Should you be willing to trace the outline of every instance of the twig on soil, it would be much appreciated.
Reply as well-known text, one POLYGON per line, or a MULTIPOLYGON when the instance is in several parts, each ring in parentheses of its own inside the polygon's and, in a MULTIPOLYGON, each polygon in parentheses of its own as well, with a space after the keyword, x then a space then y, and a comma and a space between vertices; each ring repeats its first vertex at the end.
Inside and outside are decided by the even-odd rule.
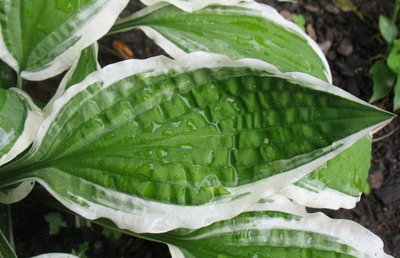
POLYGON ((400 129, 400 125, 398 126, 394 129, 385 135, 382 136, 377 138, 375 138, 371 141, 374 143, 381 141, 389 137, 394 134, 394 133, 400 129))
POLYGON ((118 52, 102 44, 99 44, 99 47, 110 54, 111 54, 117 57, 122 59, 118 52))
POLYGON ((368 59, 367 63, 369 63, 367 64, 371 63, 376 60, 383 58, 385 58, 385 55, 381 53, 381 54, 376 55, 368 59))

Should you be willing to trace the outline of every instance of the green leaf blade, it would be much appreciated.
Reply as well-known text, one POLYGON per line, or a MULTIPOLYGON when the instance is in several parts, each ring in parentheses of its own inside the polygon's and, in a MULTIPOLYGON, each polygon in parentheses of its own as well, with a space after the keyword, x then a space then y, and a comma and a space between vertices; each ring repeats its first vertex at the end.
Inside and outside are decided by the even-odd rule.
POLYGON ((224 54, 234 60, 244 58, 256 58, 275 65, 281 72, 289 72, 296 71, 310 74, 327 81, 331 81, 329 67, 320 49, 303 31, 294 24, 285 20, 271 7, 255 3, 232 6, 215 5, 190 13, 186 13, 170 5, 161 5, 157 7, 149 7, 138 14, 120 21, 112 28, 111 33, 131 29, 136 27, 142 29, 173 57, 178 56, 183 53, 189 53, 197 51, 203 51, 224 54))
MULTIPOLYGON (((191 233, 174 236, 174 233, 166 234, 163 240, 177 246, 182 253, 184 257, 258 257, 344 257, 356 257, 356 254, 360 255, 365 250, 357 250, 350 245, 342 244, 338 238, 319 233, 289 229, 292 226, 279 226, 286 229, 276 228, 273 226, 262 228, 263 220, 266 225, 268 220, 274 220, 274 217, 285 216, 285 214, 270 212, 243 213, 229 222, 225 226, 218 223, 191 233), (260 228, 254 228, 256 224, 260 228)), ((284 219, 289 224, 294 219, 284 219)), ((364 257, 374 257, 372 252, 364 257)), ((381 252, 382 257, 391 257, 381 252)), ((302 224, 304 220, 300 220, 296 222, 302 224)))
POLYGON ((392 89, 395 82, 396 77, 394 73, 392 72, 384 61, 380 60, 376 62, 375 62, 372 67, 371 67, 369 72, 373 79, 373 94, 370 99, 369 102, 371 103, 376 101, 385 97, 389 94, 392 89))
POLYGON ((0 148, 0 155, 1 157, 8 153, 19 137, 22 133, 24 129, 26 117, 28 112, 24 100, 14 91, 9 91, 0 89, 0 111, 1 109, 0 116, 1 114, 0 120, 2 121, 1 126, 1 132, 0 137, 1 141, 0 148))
POLYGON ((111 210, 118 209, 127 217, 121 220, 111 217, 122 227, 135 227, 134 231, 145 232, 148 224, 140 222, 146 210, 152 210, 157 221, 162 217, 155 231, 164 231, 186 223, 191 229, 220 217, 226 218, 239 213, 247 206, 297 180, 331 158, 374 127, 391 118, 390 114, 378 110, 321 81, 303 74, 280 74, 270 66, 256 60, 231 61, 219 55, 196 53, 174 61, 160 57, 145 61, 130 61, 109 66, 98 72, 88 76, 83 82, 68 89, 65 95, 57 100, 51 114, 46 120, 32 151, 23 161, 6 167, 1 173, 9 174, 18 169, 20 176, 36 179, 73 210, 85 211, 82 215, 89 218, 110 217, 111 210), (197 220, 183 214, 189 212, 201 216, 211 206, 222 212, 205 219, 197 220), (179 209, 187 210, 181 215, 174 214, 179 209))
POLYGON ((300 14, 292 14, 293 21, 304 31, 306 31, 306 21, 304 16, 300 14))
POLYGON ((0 165, 4 164, 12 159, 27 148, 32 142, 42 120, 41 114, 38 108, 34 105, 29 97, 21 91, 15 89, 5 90, 0 88, 0 165))
POLYGON ((295 183, 284 188, 280 193, 302 205, 307 207, 336 209, 343 208, 354 208, 356 204, 359 200, 362 192, 366 193, 370 190, 367 182, 370 166, 372 142, 370 137, 366 136, 358 141, 353 145, 314 171, 295 183))
POLYGON ((387 60, 387 64, 390 69, 395 73, 398 75, 399 73, 400 75, 400 40, 395 40, 393 43, 393 47, 390 52, 387 60))
POLYGON ((317 257, 392 257, 384 252, 382 241, 370 231, 358 224, 348 220, 338 219, 332 219, 321 213, 308 213, 281 195, 273 195, 256 204, 243 213, 229 220, 220 221, 196 230, 180 229, 160 234, 137 234, 127 230, 118 229, 112 222, 102 219, 93 222, 113 230, 117 230, 122 233, 149 240, 161 241, 168 244, 172 258, 217 257, 296 257, 304 258, 317 257))
MULTIPOLYGON (((0 167, 14 159, 31 145, 35 138, 36 134, 43 119, 42 113, 40 111, 33 103, 29 96, 23 92, 15 88, 13 88, 6 90, 0 88, 0 167)), ((17 180, 8 181, 7 182, 7 177, 2 177, 0 181, 6 181, 5 188, 0 188, 0 203, 10 204, 18 201, 24 198, 31 190, 33 186, 32 182, 26 181, 21 183, 17 180)))
POLYGON ((97 43, 95 43, 81 51, 79 58, 77 59, 69 70, 65 75, 57 89, 57 91, 49 102, 44 109, 45 115, 48 115, 53 107, 54 103, 58 98, 62 96, 67 89, 73 85, 79 83, 85 79, 87 75, 100 69, 100 65, 97 60, 98 56, 98 47, 97 43))
MULTIPOLYGON (((106 102, 111 92, 115 92, 121 84, 111 85, 107 91, 100 92, 87 105, 72 107, 81 101, 77 99, 65 107, 64 114, 70 117, 70 124, 64 124, 65 130, 59 131, 57 137, 42 143, 43 156, 53 160, 52 165, 57 169, 74 171, 75 176, 81 176, 84 170, 85 179, 131 194, 164 202, 178 204, 188 204, 186 198, 190 198, 192 206, 212 201, 214 192, 210 193, 207 187, 236 187, 289 170, 316 158, 325 152, 319 150, 340 139, 363 128, 363 124, 349 132, 345 126, 351 120, 360 122, 370 120, 370 125, 378 122, 373 113, 364 115, 359 118, 354 117, 338 119, 336 111, 343 116, 347 113, 355 113, 357 106, 351 103, 347 106, 339 99, 330 99, 326 96, 319 96, 287 85, 278 86, 283 81, 271 79, 258 79, 251 76, 248 84, 265 85, 265 92, 273 90, 267 85, 273 85, 280 94, 288 98, 276 98, 255 110, 251 110, 253 103, 246 99, 259 97, 260 92, 240 91, 234 96, 223 90, 231 85, 241 85, 241 79, 226 79, 213 83, 214 89, 194 89, 169 96, 171 102, 150 105, 159 105, 140 114, 141 107, 135 112, 135 104, 144 93, 146 89, 138 89, 136 95, 124 97, 115 104, 106 102), (281 102, 304 105, 303 101, 296 103, 296 93, 305 97, 310 103, 308 108, 294 109, 284 112, 271 108, 268 114, 265 108, 276 106, 281 102), (90 113, 71 116, 77 109, 95 111, 88 106, 98 102, 99 110, 105 110, 94 118, 90 113), (333 139, 316 128, 303 123, 307 120, 329 130, 340 132, 333 139), (303 137, 308 140, 310 146, 283 147, 286 142, 295 142, 297 137, 303 137), (333 107, 322 107, 317 111, 314 106, 316 102, 324 102, 332 106, 343 106, 338 112, 333 107), (325 124, 315 121, 310 112, 316 117, 324 117, 333 121, 325 124), (247 127, 248 119, 260 119, 259 125, 247 127), (158 183, 171 181, 176 176, 176 188, 158 183), (188 195, 181 200, 179 194, 173 194, 181 188, 188 195), (215 181, 204 183, 204 179, 214 174, 215 181), (284 167, 280 161, 297 157, 284 167), (187 106, 183 99, 192 98, 192 103, 187 106), (285 117, 287 112, 292 112, 292 117, 286 117, 283 121, 278 117, 285 117), (179 185, 180 180, 188 180, 189 185, 179 185), (107 171, 121 171, 115 177, 107 171), (292 126, 285 125, 289 119, 294 119, 292 126), (190 123, 199 130, 190 131, 190 123), (314 140, 315 135, 328 139, 314 140), (215 107, 209 106, 214 100, 218 103, 215 107), (111 125, 103 124, 112 117, 111 125), (160 116, 159 109, 164 111, 165 117, 160 116), (303 117, 305 121, 297 120, 293 117, 303 117), (109 131, 112 127, 116 128, 104 135, 104 130, 109 131), (199 167, 199 169, 188 166, 189 163, 199 167), (86 117, 91 117, 86 123, 82 123, 86 117), (122 164, 129 164, 131 168, 125 168, 122 164), (89 131, 102 133, 97 136, 89 131), (83 145, 83 140, 92 143, 83 145), (233 104, 224 102, 231 99, 233 104), (255 112, 250 117, 247 112, 255 112), (206 95, 220 96, 210 98, 206 95), (209 107, 212 113, 206 113, 209 107), (180 126, 174 128, 174 122, 180 126), (82 128, 78 132, 73 128, 82 128), (252 155, 258 155, 259 161, 252 155)), ((169 77, 160 77, 152 89, 156 89, 165 85, 169 77)), ((213 71, 199 71, 184 76, 199 77, 213 71)), ((186 84, 191 82, 178 77, 171 79, 186 84)), ((139 78, 130 78, 131 82, 136 85, 140 83, 139 78)), ((210 83, 214 78, 203 78, 210 83)), ((93 90, 97 90, 100 86, 93 85, 93 90)), ((178 89, 169 88, 171 92, 178 89)), ((86 98, 86 93, 80 99, 86 98)), ((283 105, 277 108, 284 109, 283 105)), ((237 71, 226 71, 232 73, 237 71)))
POLYGON ((12 1, 8 0, 2 2, 0 6, 0 12, 3 18, 0 20, 2 39, 0 43, 0 57, 26 79, 35 80, 43 80, 59 74, 71 65, 79 52, 105 34, 127 3, 127 0, 100 1, 86 0, 80 1, 76 0, 72 1, 49 1, 45 0, 35 1, 12 1))
POLYGON ((393 111, 395 111, 399 109, 400 107, 400 82, 399 77, 398 75, 396 82, 394 90, 393 108, 393 111))
POLYGON ((321 213, 308 213, 294 207, 292 203, 278 195, 274 195, 268 201, 266 205, 258 204, 232 219, 218 222, 206 227, 196 230, 181 229, 157 235, 146 234, 142 236, 164 242, 169 245, 172 257, 297 257, 392 257, 384 253, 382 241, 370 231, 351 221, 331 219, 321 213))
MULTIPOLYGON (((71 68, 71 72, 64 78, 65 82, 64 91, 73 85, 79 83, 85 79, 87 75, 100 69, 100 65, 97 60, 98 54, 98 46, 96 42, 83 50, 82 50, 78 60, 77 60, 75 65, 71 68)), ((60 83, 63 84, 63 82, 60 83)))
POLYGON ((379 18, 379 29, 382 36, 385 40, 386 42, 391 43, 396 39, 398 32, 398 30, 396 24, 390 19, 386 17, 381 15, 379 18))

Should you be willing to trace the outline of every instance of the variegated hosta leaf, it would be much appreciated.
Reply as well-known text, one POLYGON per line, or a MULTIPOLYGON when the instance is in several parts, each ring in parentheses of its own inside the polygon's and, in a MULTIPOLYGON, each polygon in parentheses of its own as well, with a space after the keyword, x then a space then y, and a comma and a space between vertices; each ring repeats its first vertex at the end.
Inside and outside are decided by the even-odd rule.
POLYGON ((135 14, 116 23, 111 30, 111 33, 129 30, 133 28, 140 28, 169 54, 174 58, 184 53, 189 53, 197 51, 204 51, 223 54, 234 60, 244 58, 256 58, 275 65, 281 72, 302 72, 310 74, 331 83, 330 69, 324 56, 315 42, 311 39, 296 25, 286 20, 275 11, 272 7, 254 2, 229 6, 220 5, 216 6, 210 6, 192 13, 185 12, 171 5, 160 5, 148 7, 135 14))
POLYGON ((300 208, 282 196, 276 194, 251 207, 245 212, 232 219, 218 222, 206 227, 197 230, 179 229, 161 234, 138 234, 125 230, 118 229, 109 221, 103 219, 94 221, 103 226, 130 235, 150 240, 160 241, 168 244, 173 258, 218 257, 294 257, 299 258, 330 257, 392 257, 384 253, 382 241, 374 234, 357 223, 347 220, 331 219, 321 213, 307 213, 304 208, 300 208))
POLYGON ((107 32, 129 0, 59 0, 55 1, 43 0, 30 1, 26 0, 5 0, 0 2, 0 24, 1 28, 0 39, 0 58, 20 73, 22 77, 31 80, 42 80, 56 75, 67 69, 74 62, 81 50, 93 43, 107 32))
POLYGON ((371 152, 371 140, 370 136, 366 136, 358 141, 353 145, 314 171, 295 183, 284 188, 280 193, 307 207, 336 209, 343 208, 354 208, 356 204, 359 200, 362 192, 369 192, 369 187, 367 181, 370 166, 371 152))
MULTIPOLYGON (((250 51, 249 42, 258 42, 251 39, 254 35, 254 26, 249 25, 252 29, 247 31, 248 39, 244 38, 244 23, 252 24, 256 22, 257 17, 253 17, 253 23, 249 23, 249 12, 242 11, 243 24, 240 25, 237 19, 237 7, 227 6, 212 7, 190 14, 185 13, 171 6, 156 7, 151 7, 141 13, 121 21, 115 26, 114 30, 139 26, 148 26, 142 28, 163 47, 173 55, 183 51, 189 52, 198 49, 206 49, 210 51, 224 53, 233 58, 244 57, 253 57, 272 62, 283 70, 287 69, 288 55, 293 55, 295 62, 288 71, 305 71, 327 80, 332 80, 324 71, 329 72, 329 68, 319 50, 307 36, 302 36, 306 47, 314 46, 314 57, 320 55, 320 64, 316 72, 309 69, 309 64, 315 62, 312 55, 304 55, 300 57, 295 57, 304 53, 298 50, 298 44, 293 44, 290 52, 290 47, 281 53, 277 52, 272 53, 284 57, 271 59, 270 50, 261 44, 250 51), (234 21, 229 25, 236 26, 236 30, 228 30, 226 23, 230 20, 234 21), (231 12, 224 14, 220 11, 225 8, 231 12), (194 23, 197 29, 189 30, 189 26, 193 28, 194 23), (266 55, 259 55, 263 51, 268 51, 266 55), (230 40, 228 36, 239 40, 230 40), (242 44, 238 43, 241 38, 242 44), (239 34, 238 28, 242 30, 239 34), (227 16, 221 18, 217 16, 227 16), (226 44, 221 44, 222 40, 226 44)), ((286 192, 291 198, 295 198, 300 202, 315 207, 327 208, 354 207, 362 190, 358 188, 351 188, 352 193, 348 196, 341 186, 345 185, 348 189, 349 184, 356 184, 365 183, 370 161, 368 159, 371 150, 358 143, 353 149, 352 153, 357 152, 361 159, 357 159, 357 166, 343 170, 343 166, 347 166, 349 156, 345 153, 326 164, 309 178, 301 180, 297 185, 289 186, 286 192), (323 173, 335 178, 343 178, 338 175, 347 170, 347 178, 350 183, 340 185, 328 182, 323 182, 317 179, 323 173), (310 183, 313 183, 313 191, 308 191, 303 187, 311 188, 310 183), (332 202, 326 202, 327 195, 331 196, 332 202), (316 191, 320 192, 325 189, 324 194, 315 194, 316 191), (300 184, 304 186, 299 188, 300 184)), ((298 34, 298 30, 274 12, 269 10, 264 12, 274 15, 264 15, 270 19, 274 18, 283 25, 288 26, 298 34)), ((264 42, 268 42, 274 36, 283 41, 283 36, 269 35, 276 32, 271 30, 271 26, 265 26, 265 30, 269 32, 264 35, 264 42)), ((252 7, 256 10, 266 10, 265 6, 257 4, 248 4, 240 6, 252 7)), ((290 33, 281 29, 280 33, 290 33)), ((289 45, 285 43, 285 48, 289 45)))
MULTIPOLYGON (((254 4, 240 5, 242 9, 230 6, 209 7, 191 14, 185 13, 171 6, 150 7, 140 13, 119 22, 112 30, 120 30, 140 26, 153 38, 171 54, 176 56, 181 51, 189 52, 198 49, 204 49, 214 52, 225 53, 232 58, 247 57, 252 57, 271 62, 282 70, 287 71, 304 71, 315 75, 327 80, 331 80, 329 73, 329 67, 320 51, 310 39, 302 34, 297 28, 283 19, 274 10, 269 10, 264 5, 254 4), (260 14, 256 15, 249 13, 249 9, 253 12, 264 10, 264 19, 268 19, 288 28, 289 30, 280 30, 278 34, 268 26, 264 26, 265 32, 263 37, 258 37, 264 41, 258 41, 254 39, 256 24, 261 28, 260 14), (315 54, 310 55, 298 50, 298 43, 294 40, 290 45, 286 43, 271 45, 280 48, 283 44, 285 49, 281 52, 272 51, 263 45, 275 40, 283 42, 285 38, 280 34, 288 35, 295 33, 303 41, 303 45, 315 54), (320 64, 315 66, 316 70, 309 69, 310 65, 315 62, 320 64), (294 62, 291 66, 287 66, 287 62, 292 62, 288 57, 292 55, 294 62), (230 28, 226 23, 231 20, 230 28), (237 15, 242 15, 239 21, 237 15), (265 51, 265 56, 259 53, 265 51), (248 27, 247 34, 243 33, 248 27), (225 10, 229 11, 224 13, 220 10, 225 10)), ((358 143, 353 149, 352 154, 357 153, 360 158, 355 162, 348 163, 349 157, 347 153, 343 154, 326 164, 309 178, 301 180, 297 185, 289 186, 290 190, 286 191, 290 197, 302 203, 315 207, 328 208, 353 207, 358 200, 362 189, 349 186, 362 182, 366 183, 366 178, 370 162, 367 156, 371 153, 370 148, 358 143), (324 174, 332 178, 343 178, 339 176, 342 172, 346 170, 348 183, 344 184, 336 184, 327 180, 323 181, 316 179, 324 174), (352 192, 349 196, 342 186, 346 186, 352 192), (310 183, 313 183, 313 191, 307 191, 304 187, 311 188, 310 183), (326 202, 327 195, 331 196, 332 202, 326 202), (321 192, 325 188, 324 194, 316 194, 315 191, 321 192), (353 167, 344 169, 342 168, 347 166, 353 167)))
MULTIPOLYGON (((29 96, 23 92, 15 88, 13 88, 8 90, 0 89, 0 166, 8 162, 27 149, 29 145, 33 142, 40 125, 43 120, 42 114, 38 108, 33 103, 29 96)), ((33 186, 32 182, 27 181, 19 184, 0 189, 0 203, 10 203, 18 201, 24 198, 31 190, 33 186)))
POLYGON ((73 65, 66 74, 61 82, 58 90, 62 92, 57 92, 58 96, 61 96, 65 91, 67 89, 73 85, 79 83, 85 79, 89 74, 93 72, 101 69, 100 65, 97 60, 98 54, 98 45, 96 42, 83 50, 82 51, 79 57, 73 65))
MULTIPOLYGON (((255 207, 255 211, 248 211, 230 220, 217 222, 207 227, 196 230, 181 229, 159 235, 150 235, 157 240, 168 243, 173 258, 218 257, 224 258, 233 257, 292 257, 305 258, 322 257, 326 258, 351 257, 392 257, 384 252, 381 239, 365 228, 355 222, 347 220, 332 219, 321 213, 315 213, 311 214, 299 211, 295 213, 278 211, 275 207, 268 211, 260 210, 255 207)), ((279 204, 271 202, 270 206, 279 204)))
POLYGON ((95 43, 86 48, 81 52, 79 57, 72 66, 63 78, 55 94, 44 109, 44 112, 46 115, 50 113, 54 103, 54 101, 61 97, 66 90, 73 85, 79 83, 85 79, 87 75, 95 71, 100 70, 100 66, 97 59, 98 55, 98 45, 99 44, 95 43))
POLYGON ((33 103, 29 96, 28 96, 23 92, 15 88, 8 90, 0 89, 0 166, 8 162, 26 149, 31 144, 42 121, 42 116, 40 111, 33 103))
POLYGON ((249 1, 253 1, 251 0, 139 0, 142 2, 147 5, 154 5, 160 3, 170 3, 188 12, 192 12, 203 8, 209 5, 221 4, 224 5, 233 5, 242 2, 249 1))
POLYGON ((161 232, 180 227, 199 228, 219 220, 233 217, 264 196, 269 195, 296 181, 348 147, 375 127, 392 118, 391 114, 378 110, 343 91, 309 75, 298 73, 281 74, 271 65, 255 59, 231 61, 224 56, 200 52, 184 56, 175 61, 161 56, 143 61, 132 60, 112 65, 90 75, 80 84, 71 87, 55 103, 51 114, 47 117, 31 152, 22 160, 0 170, 0 180, 6 175, 9 181, 1 181, 0 186, 27 178, 37 180, 69 208, 90 219, 105 217, 114 220, 119 227, 138 232, 161 232))

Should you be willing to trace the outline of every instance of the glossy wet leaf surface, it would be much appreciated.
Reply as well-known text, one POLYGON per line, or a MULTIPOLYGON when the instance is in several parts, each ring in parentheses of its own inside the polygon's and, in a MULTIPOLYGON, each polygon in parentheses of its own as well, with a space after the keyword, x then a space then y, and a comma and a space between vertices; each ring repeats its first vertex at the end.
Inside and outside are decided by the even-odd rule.
POLYGON ((266 205, 259 203, 247 211, 231 219, 217 222, 197 230, 180 229, 160 234, 136 234, 130 231, 117 229, 112 222, 102 219, 93 222, 100 225, 126 234, 157 241, 168 244, 172 257, 192 258, 197 257, 295 257, 303 258, 322 257, 390 257, 384 253, 381 240, 363 227, 351 221, 332 219, 320 213, 307 213, 280 195, 276 195, 270 199, 265 199, 266 205))
POLYGON ((352 247, 339 243, 336 238, 321 234, 298 230, 276 228, 267 222, 276 219, 282 219, 288 222, 295 221, 300 222, 301 217, 279 212, 263 211, 265 212, 248 212, 240 215, 231 220, 227 221, 218 222, 210 226, 195 231, 179 230, 159 236, 153 236, 157 239, 161 239, 168 243, 178 247, 185 257, 266 257, 305 257, 309 258, 314 257, 355 257, 348 254, 354 250, 352 247))
POLYGON ((163 232, 181 227, 198 228, 222 219, 233 217, 264 196, 272 194, 311 171, 360 137, 373 127, 389 119, 392 115, 365 104, 329 84, 306 75, 294 77, 276 73, 267 64, 254 60, 232 62, 224 56, 205 53, 195 53, 174 61, 161 56, 148 60, 131 60, 112 65, 90 75, 81 83, 71 87, 55 102, 52 111, 43 123, 32 149, 21 159, 0 169, 1 179, 0 185, 8 185, 20 180, 37 180, 69 208, 90 219, 101 217, 110 218, 121 227, 137 232, 163 232))
POLYGON ((211 6, 192 13, 187 13, 173 6, 169 5, 159 8, 145 15, 137 17, 133 16, 120 21, 112 28, 111 32, 128 30, 138 26, 145 26, 155 30, 158 36, 153 33, 147 33, 157 43, 173 56, 178 52, 175 48, 182 52, 189 53, 197 51, 204 51, 223 54, 229 56, 232 60, 243 58, 257 58, 275 65, 281 72, 304 72, 325 80, 329 80, 329 67, 320 55, 315 51, 319 51, 316 45, 311 47, 311 39, 307 39, 305 34, 299 34, 300 29, 294 30, 293 25, 289 28, 286 21, 277 13, 268 6, 254 3, 251 7, 243 6, 211 6), (262 8, 267 8, 269 15, 261 12, 262 8))
POLYGON ((222 68, 217 70, 205 69, 182 73, 172 73, 149 76, 133 75, 104 88, 101 82, 93 83, 73 97, 56 116, 35 154, 22 170, 35 171, 33 175, 47 180, 51 179, 53 170, 71 177, 78 177, 114 190, 156 201, 186 205, 206 204, 219 196, 229 194, 228 188, 248 184, 287 171, 314 160, 335 149, 332 143, 391 116, 372 108, 326 93, 309 89, 282 79, 270 77, 263 72, 242 68, 222 68))
POLYGON ((369 188, 367 182, 371 156, 371 141, 368 137, 364 137, 348 149, 344 151, 310 174, 295 184, 314 192, 318 192, 326 188, 330 188, 345 194, 357 197, 359 196, 360 192, 368 192, 369 188))
POLYGON ((75 65, 71 68, 72 70, 64 80, 66 80, 64 88, 67 89, 73 85, 78 83, 84 80, 86 76, 95 71, 99 70, 100 66, 97 61, 98 52, 98 48, 97 43, 84 49, 81 53, 78 60, 77 60, 75 65))
POLYGON ((4 155, 8 153, 22 134, 24 130, 26 117, 28 112, 27 105, 24 99, 15 91, 9 90, 0 89, 0 158, 4 155))
POLYGON ((87 34, 81 35, 82 31, 105 7, 109 8, 108 15, 104 20, 113 19, 112 17, 118 15, 118 9, 123 7, 127 2, 123 0, 110 1, 78 0, 69 1, 63 0, 52 1, 44 0, 31 1, 21 0, 6 0, 1 2, 0 7, 0 13, 3 17, 0 21, 3 40, 3 48, 1 52, 2 59, 19 72, 22 72, 22 76, 31 79, 45 79, 53 76, 61 72, 72 64, 74 58, 79 51, 92 42, 86 43, 82 41, 90 41, 92 36, 97 34, 99 30, 107 30, 106 26, 107 22, 104 22, 103 26, 96 28, 97 23, 92 25, 91 35, 87 34), (59 57, 68 51, 68 56, 59 57), (108 6, 110 2, 113 6, 108 6), (71 50, 75 47, 75 52, 71 50), (41 72, 46 69, 45 73, 41 72), (25 74, 26 71, 29 75, 25 74))
POLYGON ((91 45, 83 50, 81 52, 78 59, 74 63, 67 73, 65 75, 59 85, 57 91, 49 102, 44 109, 46 114, 50 113, 55 101, 62 96, 67 89, 72 86, 82 81, 91 73, 100 69, 100 65, 99 65, 97 60, 98 56, 98 47, 97 43, 91 45))

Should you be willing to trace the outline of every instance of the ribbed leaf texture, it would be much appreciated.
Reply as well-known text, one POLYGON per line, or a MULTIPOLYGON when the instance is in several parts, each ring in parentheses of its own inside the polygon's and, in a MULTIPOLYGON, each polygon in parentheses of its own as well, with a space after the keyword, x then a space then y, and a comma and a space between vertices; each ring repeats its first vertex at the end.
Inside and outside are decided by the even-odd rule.
MULTIPOLYGON (((270 62, 284 72, 299 71, 308 73, 324 80, 331 81, 329 67, 323 55, 314 42, 297 27, 283 18, 275 10, 265 5, 252 3, 232 6, 215 5, 190 13, 186 13, 173 6, 163 4, 149 7, 132 16, 121 20, 112 28, 112 32, 121 31, 136 28, 142 29, 172 56, 178 56, 183 52, 188 53, 198 50, 203 50, 224 54, 233 59, 245 57, 251 57, 270 62)), ((356 144, 352 149, 323 165, 309 177, 305 178, 293 186, 289 186, 282 192, 299 202, 313 207, 328 208, 350 208, 354 207, 362 191, 367 190, 365 185, 369 166, 370 147, 365 144, 356 144), (358 155, 357 162, 349 162, 349 156, 358 155), (346 183, 342 184, 337 182, 338 178, 346 183), (336 176, 343 173, 345 177, 336 176), (326 201, 328 197, 330 201, 326 201)))
POLYGON ((245 212, 232 219, 217 222, 211 225, 197 230, 179 229, 161 234, 146 234, 140 235, 116 228, 112 223, 106 220, 94 221, 101 225, 123 233, 163 242, 168 244, 173 258, 219 257, 223 258, 234 257, 257 257, 261 258, 272 257, 294 257, 303 258, 326 257, 339 258, 346 257, 392 257, 384 253, 382 241, 370 231, 355 222, 339 219, 332 219, 321 213, 308 213, 296 206, 287 199, 279 195, 275 195, 251 207, 245 212))
POLYGON ((308 207, 337 209, 342 208, 353 208, 359 200, 362 192, 369 193, 369 186, 367 181, 371 157, 371 138, 366 136, 355 143, 349 148, 324 164, 314 171, 295 183, 284 188, 281 193, 301 204, 308 207))
POLYGON ((204 51, 223 54, 233 59, 248 58, 255 58, 265 61, 274 65, 283 72, 302 72, 310 74, 327 81, 331 81, 329 67, 325 58, 315 42, 308 37, 301 29, 278 14, 275 9, 266 5, 255 3, 247 3, 233 6, 215 5, 190 13, 185 12, 171 5, 160 5, 148 7, 133 15, 117 22, 113 27, 111 32, 125 31, 134 28, 140 28, 150 37, 173 57, 179 56, 183 53, 189 53, 197 51, 204 51))
POLYGON ((328 88, 325 82, 304 74, 281 74, 272 67, 258 60, 230 61, 224 56, 201 53, 195 53, 174 61, 161 57, 140 61, 130 61, 112 65, 90 75, 81 83, 70 88, 54 105, 52 113, 47 117, 31 152, 21 161, 4 168, 0 171, 9 182, 29 177, 38 180, 69 207, 86 217, 93 218, 104 216, 134 231, 163 231, 184 225, 190 228, 200 227, 219 219, 234 216, 265 195, 271 194, 302 177, 348 147, 374 127, 390 119, 392 115, 368 105, 332 86, 328 88), (190 218, 190 212, 204 218, 200 220, 190 218), (146 221, 152 225, 137 223, 137 219, 146 221), (214 204, 216 210, 204 217, 204 211, 213 211, 214 204), (151 211, 155 218, 145 218, 151 211))

